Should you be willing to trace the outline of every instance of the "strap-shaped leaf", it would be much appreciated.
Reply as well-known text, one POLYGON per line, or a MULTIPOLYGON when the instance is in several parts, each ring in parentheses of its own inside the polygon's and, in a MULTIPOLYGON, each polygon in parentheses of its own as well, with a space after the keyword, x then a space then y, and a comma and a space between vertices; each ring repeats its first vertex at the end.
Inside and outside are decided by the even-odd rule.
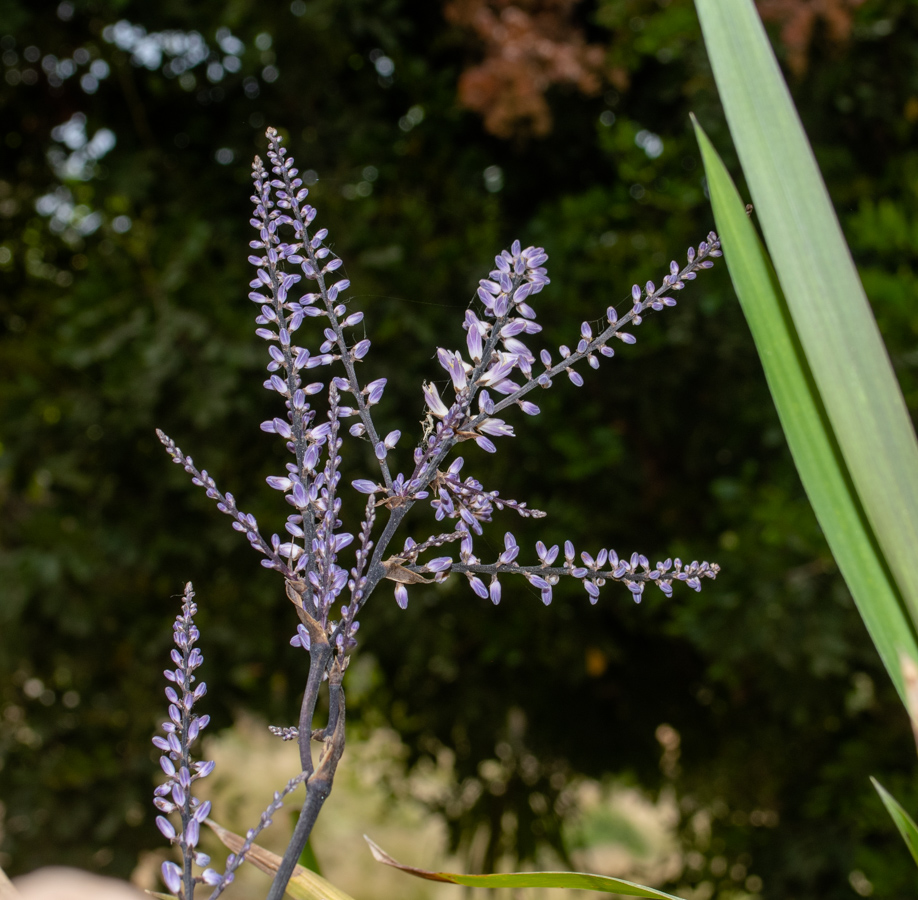
POLYGON ((900 651, 918 660, 918 647, 912 622, 895 586, 855 490, 790 315, 782 289, 730 176, 706 135, 696 121, 696 133, 703 158, 714 215, 727 266, 757 348, 785 435, 802 481, 819 522, 878 651, 904 697, 905 690, 900 668, 900 651))
POLYGON ((487 875, 467 875, 445 872, 437 872, 404 865, 396 860, 384 851, 368 837, 364 836, 374 857, 378 861, 419 878, 480 888, 521 888, 530 887, 580 889, 658 900, 680 900, 674 896, 655 889, 620 879, 587 873, 567 872, 540 872, 502 873, 487 875))
MULTIPOLYGON (((696 0, 704 37, 724 109, 791 320, 818 398, 866 521, 861 529, 877 560, 874 568, 888 568, 888 590, 878 597, 857 590, 849 577, 856 565, 842 557, 843 548, 829 541, 875 640, 878 632, 877 617, 889 625, 903 616, 894 606, 903 607, 910 622, 902 632, 900 645, 913 659, 918 615, 918 567, 914 563, 918 539, 918 444, 900 389, 810 147, 752 0, 696 0), (874 613, 864 611, 873 606, 885 608, 874 613)), ((883 639, 877 641, 883 660, 904 700, 904 688, 896 654, 883 639)), ((819 522, 826 530, 831 509, 824 509, 819 522)), ((814 482, 804 479, 809 493, 814 482)))

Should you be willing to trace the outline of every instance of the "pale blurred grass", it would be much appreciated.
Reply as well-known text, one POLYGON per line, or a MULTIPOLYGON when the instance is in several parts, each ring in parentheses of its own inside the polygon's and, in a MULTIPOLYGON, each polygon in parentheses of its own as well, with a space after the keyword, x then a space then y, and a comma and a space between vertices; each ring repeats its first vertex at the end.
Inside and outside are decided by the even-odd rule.
MULTIPOLYGON (((349 739, 331 794, 318 820, 312 843, 324 877, 358 900, 584 900, 611 896, 592 892, 530 889, 485 891, 416 879, 374 861, 362 837, 365 832, 394 857, 407 864, 435 870, 467 871, 469 862, 446 855, 446 825, 423 802, 449 794, 455 786, 450 753, 444 750, 437 762, 406 772, 406 749, 393 731, 379 727, 363 739, 349 739)), ((655 805, 635 789, 583 780, 571 786, 576 811, 568 828, 575 868, 654 885, 679 877, 684 865, 673 829, 678 817, 674 800, 665 794, 655 805)), ((242 714, 232 728, 204 743, 203 757, 217 761, 214 774, 200 783, 200 797, 213 800, 212 817, 223 826, 243 835, 258 820, 271 795, 299 771, 296 745, 271 736, 264 723, 242 714)), ((257 843, 282 855, 304 794, 301 787, 275 816, 273 825, 262 833, 257 843)), ((228 900, 264 900, 270 879, 253 867, 244 864, 223 896, 228 900)), ((142 859, 133 880, 139 887, 156 889, 159 867, 168 850, 142 859)), ((209 832, 202 841, 219 870, 226 851, 209 832)), ((563 866, 548 853, 527 868, 557 870, 563 866)), ((509 859, 499 861, 498 871, 511 871, 520 868, 509 859)))

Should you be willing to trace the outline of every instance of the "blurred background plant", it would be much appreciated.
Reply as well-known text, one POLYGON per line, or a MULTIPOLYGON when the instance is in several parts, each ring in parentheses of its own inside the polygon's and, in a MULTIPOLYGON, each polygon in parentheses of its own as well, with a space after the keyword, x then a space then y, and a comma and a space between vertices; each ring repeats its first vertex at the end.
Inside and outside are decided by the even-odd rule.
MULTIPOLYGON (((149 739, 160 716, 161 668, 182 583, 196 581, 215 732, 252 711, 278 724, 295 720, 298 654, 287 656, 288 603, 161 453, 152 428, 161 424, 261 518, 272 507, 260 479, 277 468, 271 441, 249 426, 269 414, 245 299, 249 165, 268 123, 284 127, 374 331, 374 364, 390 381, 381 412, 393 428, 415 427, 423 412, 418 383, 429 375, 435 335, 450 334, 490 257, 514 238, 546 246, 554 280, 543 318, 548 343, 570 338, 565 326, 651 277, 712 226, 689 109, 720 148, 730 146, 691 0, 547 0, 438 3, 300 0, 287 4, 80 1, 38 6, 0 0, 3 134, 0 177, 0 584, 0 864, 12 874, 63 862, 126 878, 160 841, 147 795, 155 772, 149 739)), ((910 727, 833 562, 798 481, 747 330, 724 271, 716 272, 671 315, 646 321, 638 345, 618 354, 606 376, 545 394, 542 416, 521 428, 515 454, 492 459, 503 491, 549 511, 539 536, 640 543, 644 553, 718 559, 724 569, 710 591, 669 601, 649 596, 639 608, 609 592, 594 609, 573 585, 546 611, 535 593, 517 585, 497 610, 459 588, 416 590, 407 613, 381 602, 363 623, 365 668, 351 672, 350 706, 369 745, 379 733, 398 735, 382 789, 423 807, 462 866, 485 872, 503 860, 576 862, 584 847, 636 845, 586 826, 590 783, 641 796, 663 815, 678 861, 654 882, 694 898, 912 896, 912 865, 866 776, 875 774, 906 808, 918 807, 910 727), (442 790, 414 793, 418 774, 446 763, 451 773, 442 790)), ((901 0, 760 2, 913 415, 918 406, 915 297, 918 195, 918 10, 901 0)))

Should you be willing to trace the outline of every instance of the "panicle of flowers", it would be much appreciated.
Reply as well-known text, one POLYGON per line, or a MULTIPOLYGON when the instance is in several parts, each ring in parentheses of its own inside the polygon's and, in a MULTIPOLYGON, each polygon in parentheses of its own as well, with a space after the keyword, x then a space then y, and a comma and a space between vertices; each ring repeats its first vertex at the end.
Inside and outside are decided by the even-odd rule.
POLYGON ((289 643, 309 652, 309 671, 297 726, 271 727, 281 739, 298 741, 302 771, 274 799, 219 875, 197 849, 200 827, 210 809, 190 792, 193 782, 209 773, 214 764, 191 761, 190 746, 208 720, 191 711, 205 690, 192 673, 201 663, 191 584, 175 628, 174 670, 167 670, 170 720, 156 743, 167 780, 156 789, 157 827, 182 850, 183 865, 164 863, 163 877, 170 890, 185 900, 193 900, 195 884, 207 883, 216 899, 287 794, 304 781, 307 797, 267 900, 280 900, 332 783, 345 741, 345 704, 342 680, 359 627, 357 616, 382 579, 393 581, 396 604, 407 608, 410 585, 440 583, 453 574, 464 576, 475 596, 501 603, 503 575, 521 576, 548 605, 562 576, 579 580, 592 604, 607 581, 623 583, 637 602, 651 583, 669 597, 676 580, 695 590, 719 572, 717 564, 666 559, 653 565, 642 553, 620 556, 611 548, 578 555, 569 540, 561 547, 535 543, 536 563, 520 564, 520 544, 509 530, 496 560, 483 563, 473 543, 496 513, 507 509, 523 517, 541 518, 545 513, 502 495, 463 471, 463 456, 446 461, 457 444, 470 440, 487 453, 495 453, 499 440, 515 437, 514 425, 500 414, 514 405, 529 417, 540 414, 531 392, 549 387, 562 372, 575 386, 583 385, 580 362, 596 370, 602 357, 613 357, 612 342, 635 343, 631 328, 640 324, 647 309, 658 311, 677 303, 673 296, 722 254, 715 233, 688 252, 685 266, 673 261, 660 284, 633 285, 629 310, 620 317, 611 305, 602 319, 582 323, 573 346, 561 345, 557 362, 547 348, 534 353, 528 342, 541 332, 533 300, 549 283, 546 250, 516 242, 498 254, 464 316, 465 347, 437 347, 437 360, 447 376, 445 396, 433 381, 423 385, 426 426, 405 473, 389 469, 402 433, 378 431, 372 413, 385 392, 385 377, 364 383, 357 373, 372 344, 362 329, 364 315, 345 298, 350 285, 308 198, 309 192, 276 130, 267 129, 267 163, 254 159, 250 298, 256 306, 256 334, 267 343, 267 376, 263 386, 283 400, 282 414, 261 423, 261 430, 281 437, 289 454, 284 473, 266 478, 289 506, 284 535, 263 536, 253 515, 247 514, 162 431, 156 432, 175 463, 183 467, 262 557, 261 564, 282 574, 301 623, 289 643), (344 427, 351 437, 364 443, 379 475, 353 481, 351 487, 367 496, 364 517, 356 531, 343 530, 340 487, 344 427), (419 541, 407 536, 399 553, 389 549, 403 520, 416 503, 426 500, 444 531, 419 541), (327 682, 328 714, 325 728, 314 728, 319 690, 327 682), (318 345, 304 346, 303 326, 316 318, 318 345), (340 554, 355 543, 353 566, 341 563, 340 554), (311 741, 324 744, 318 763, 313 759, 311 741), (182 819, 178 830, 166 816, 176 813, 182 819), (378 510, 386 517, 376 533, 378 510))
POLYGON ((633 329, 647 311, 676 305, 674 295, 722 254, 715 234, 688 251, 685 265, 672 261, 660 284, 633 285, 628 311, 620 317, 611 305, 600 323, 582 322, 574 346, 560 345, 557 361, 547 348, 536 353, 528 344, 541 330, 533 300, 550 282, 545 249, 515 242, 495 257, 493 269, 480 281, 473 303, 464 314, 465 346, 461 349, 437 348, 437 358, 453 391, 448 400, 432 381, 422 386, 428 421, 409 473, 391 473, 388 462, 402 435, 396 430, 381 436, 371 414, 387 386, 384 377, 362 386, 357 369, 371 347, 368 338, 352 332, 364 319, 344 298, 351 282, 336 275, 344 263, 328 246, 328 229, 314 227, 318 212, 308 201, 309 192, 275 129, 268 129, 267 167, 257 157, 253 166, 252 264, 255 268, 248 298, 257 305, 256 334, 268 342, 267 389, 282 396, 286 413, 260 424, 263 431, 280 435, 293 458, 284 473, 267 479, 293 509, 286 521, 287 537, 262 538, 253 517, 238 511, 231 495, 220 495, 206 471, 199 472, 167 436, 160 437, 175 461, 185 467, 264 557, 262 564, 283 574, 302 621, 290 643, 309 650, 315 639, 306 619, 317 621, 340 658, 356 643, 357 614, 382 577, 394 581, 397 604, 407 605, 408 585, 464 574, 475 594, 500 602, 500 574, 522 574, 547 604, 561 575, 580 579, 592 603, 606 580, 623 582, 637 601, 650 582, 669 595, 675 579, 697 589, 703 577, 715 577, 718 567, 704 562, 685 567, 668 559, 651 566, 641 553, 622 559, 612 549, 581 557, 584 565, 552 565, 558 550, 537 545, 538 563, 527 567, 517 563, 515 537, 495 562, 485 564, 475 555, 473 542, 497 511, 508 509, 522 516, 541 517, 544 513, 486 487, 475 476, 461 476, 463 457, 445 461, 456 444, 470 440, 492 454, 499 439, 515 436, 514 426, 499 414, 513 405, 529 416, 540 414, 531 392, 549 387, 562 372, 577 386, 584 384, 578 363, 597 369, 601 358, 614 356, 613 341, 635 343, 633 329), (354 417, 349 435, 367 441, 379 467, 379 479, 359 478, 351 486, 368 497, 355 566, 349 570, 338 563, 338 554, 355 540, 352 532, 341 530, 339 487, 343 421, 354 417), (384 559, 388 543, 409 508, 427 499, 437 521, 450 521, 453 531, 419 542, 410 541, 402 552, 384 559), (422 563, 419 547, 431 550, 452 539, 460 542, 459 560, 441 555, 422 563), (320 344, 311 350, 301 344, 301 326, 309 319, 321 319, 320 344), (390 511, 382 537, 374 544, 370 536, 378 505, 390 511), (308 381, 309 373, 335 364, 344 370, 321 381, 308 381), (313 405, 316 394, 328 396, 325 415, 313 405), (340 620, 329 618, 340 601, 340 620))
MULTIPOLYGON (((523 339, 540 331, 530 299, 550 283, 545 266, 548 257, 542 247, 522 248, 518 241, 495 258, 495 268, 479 284, 477 294, 482 310, 467 309, 465 319, 467 361, 460 351, 438 348, 437 359, 449 376, 455 397, 448 405, 433 382, 425 385, 423 393, 431 423, 429 438, 415 451, 416 467, 409 483, 434 488, 432 504, 437 519, 454 518, 466 551, 452 571, 465 573, 475 594, 500 602, 501 591, 498 574, 522 573, 548 604, 561 574, 580 578, 593 603, 606 579, 624 582, 639 603, 645 584, 652 582, 670 596, 674 578, 700 590, 700 577, 716 577, 717 566, 702 562, 686 574, 678 560, 675 569, 671 560, 657 563, 652 570, 643 554, 635 554, 623 564, 613 550, 600 552, 598 568, 571 565, 552 571, 537 545, 541 565, 527 568, 502 561, 483 566, 471 550, 471 534, 481 535, 481 523, 491 521, 494 508, 509 508, 522 515, 543 516, 541 512, 487 490, 475 479, 457 477, 464 460, 460 456, 443 472, 437 468, 454 444, 471 439, 488 452, 495 452, 494 438, 514 436, 513 426, 495 414, 515 404, 527 415, 539 415, 539 407, 526 397, 536 388, 551 388, 554 377, 563 371, 576 386, 583 385, 583 377, 574 367, 584 359, 593 370, 599 367, 599 356, 614 357, 613 338, 631 345, 636 339, 625 327, 640 325, 646 308, 658 311, 677 304, 670 292, 681 290, 723 253, 713 231, 697 248, 688 248, 686 266, 673 261, 659 288, 652 282, 632 286, 630 310, 620 318, 610 305, 602 328, 583 321, 575 350, 562 344, 556 364, 547 348, 540 351, 541 373, 532 372, 536 357, 523 339), (486 587, 478 575, 491 575, 490 587, 486 587), (606 572, 602 567, 612 558, 616 561, 606 572)), ((362 481, 354 484, 360 491, 382 491, 382 486, 362 481)), ((407 591, 403 584, 395 589, 399 605, 407 604, 407 591)), ((410 571, 432 571, 415 563, 410 571)))

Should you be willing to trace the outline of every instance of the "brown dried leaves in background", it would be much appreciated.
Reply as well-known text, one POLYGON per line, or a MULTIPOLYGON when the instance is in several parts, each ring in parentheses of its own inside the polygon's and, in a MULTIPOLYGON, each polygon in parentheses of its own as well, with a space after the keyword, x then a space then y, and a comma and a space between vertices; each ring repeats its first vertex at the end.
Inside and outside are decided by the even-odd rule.
POLYGON ((466 69, 460 77, 458 88, 460 104, 483 115, 486 130, 500 138, 529 134, 546 135, 551 129, 553 120, 544 94, 553 84, 568 84, 588 95, 598 93, 603 85, 604 47, 587 43, 582 30, 572 22, 572 11, 578 0, 449 0, 444 9, 447 20, 454 24, 473 29, 484 44, 485 54, 481 62, 466 69))
MULTIPOLYGON (((569 85, 587 95, 597 94, 607 81, 621 91, 628 86, 628 73, 622 68, 607 66, 605 46, 587 41, 582 29, 575 23, 574 10, 581 0, 445 0, 444 15, 450 23, 474 31, 484 47, 481 61, 466 68, 459 78, 458 93, 461 105, 482 115, 485 129, 500 138, 548 134, 553 124, 545 94, 552 85, 569 85)), ((817 23, 824 23, 829 40, 841 44, 850 36, 854 11, 865 0, 755 0, 763 20, 780 25, 780 39, 787 50, 787 66, 797 75, 802 75, 807 66, 809 49, 817 23)))
POLYGON ((817 22, 821 20, 827 29, 827 36, 832 42, 843 43, 848 39, 853 23, 853 13, 865 0, 756 0, 761 17, 766 22, 773 22, 781 26, 780 39, 787 51, 787 65, 798 76, 806 70, 809 48, 817 22))

